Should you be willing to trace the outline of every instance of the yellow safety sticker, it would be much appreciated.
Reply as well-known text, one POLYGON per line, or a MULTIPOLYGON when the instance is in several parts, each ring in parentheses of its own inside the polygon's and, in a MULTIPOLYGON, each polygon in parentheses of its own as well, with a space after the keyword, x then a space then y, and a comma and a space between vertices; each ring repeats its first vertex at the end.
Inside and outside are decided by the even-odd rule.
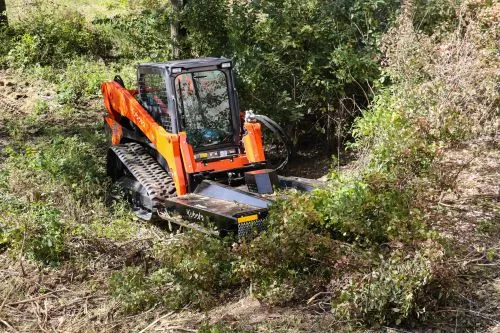
POLYGON ((198 155, 202 158, 204 158, 208 157, 208 153, 201 153, 198 155))
POLYGON ((237 219, 238 223, 241 223, 253 221, 258 219, 258 215, 257 214, 253 214, 255 215, 252 215, 240 217, 237 219))

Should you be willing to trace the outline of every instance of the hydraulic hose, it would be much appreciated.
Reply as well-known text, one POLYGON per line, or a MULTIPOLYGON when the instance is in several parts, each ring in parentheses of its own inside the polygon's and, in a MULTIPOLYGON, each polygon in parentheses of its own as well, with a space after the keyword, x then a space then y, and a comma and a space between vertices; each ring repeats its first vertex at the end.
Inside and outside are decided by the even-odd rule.
POLYGON ((286 155, 284 161, 275 169, 278 171, 282 170, 288 163, 291 157, 292 153, 292 149, 291 140, 280 125, 270 118, 264 115, 255 115, 255 119, 261 123, 272 132, 275 136, 281 140, 284 145, 286 149, 286 155))

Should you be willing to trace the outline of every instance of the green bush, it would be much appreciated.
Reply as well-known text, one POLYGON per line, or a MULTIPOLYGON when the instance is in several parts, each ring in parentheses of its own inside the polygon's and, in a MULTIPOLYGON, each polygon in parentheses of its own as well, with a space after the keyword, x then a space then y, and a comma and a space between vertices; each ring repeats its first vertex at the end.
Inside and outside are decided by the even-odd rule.
POLYGON ((4 68, 8 65, 8 61, 7 57, 9 52, 13 46, 15 42, 15 32, 12 28, 8 27, 6 27, 2 25, 1 27, 0 25, 0 40, 2 41, 2 45, 0 48, 0 68, 4 68))
POLYGON ((343 254, 343 248, 333 240, 319 230, 320 217, 314 208, 313 202, 306 196, 294 195, 287 200, 277 202, 271 210, 268 219, 268 229, 257 236, 251 241, 245 242, 237 249, 238 261, 235 265, 235 274, 243 281, 247 281, 251 284, 253 294, 259 299, 271 304, 283 304, 293 300, 303 299, 320 289, 330 278, 334 264, 343 254))
MULTIPOLYGON (((229 1, 225 0, 200 0, 196 1, 188 2, 178 17, 172 17, 173 20, 178 19, 181 25, 181 30, 188 31, 181 41, 181 49, 186 57, 215 56, 229 56, 231 51, 229 47, 229 42, 232 27, 230 26, 228 21, 231 14, 231 5, 229 1)), ((232 50, 237 52, 240 50, 232 50)))
POLYGON ((380 244, 394 239, 410 240, 415 237, 421 237, 426 235, 426 229, 417 210, 411 207, 412 192, 405 189, 398 188, 397 184, 383 174, 373 172, 360 179, 353 177, 338 178, 330 189, 317 190, 314 195, 315 204, 322 217, 320 224, 331 231, 334 237, 362 245, 380 244))
POLYGON ((7 58, 10 66, 23 68, 38 64, 42 66, 49 65, 58 68, 64 67, 68 60, 74 57, 84 55, 108 58, 112 47, 111 42, 86 22, 84 17, 80 13, 66 9, 54 8, 46 8, 40 5, 39 7, 30 11, 28 15, 14 26, 17 36, 11 48, 7 58))
POLYGON ((353 125, 352 134, 356 140, 348 146, 361 153, 368 168, 392 175, 402 180, 406 177, 418 176, 427 171, 434 159, 439 148, 439 142, 435 142, 429 132, 425 118, 415 117, 405 113, 405 109, 401 107, 399 97, 395 95, 394 91, 389 88, 380 90, 370 109, 364 112, 362 117, 357 118, 353 125))
POLYGON ((22 229, 25 245, 26 254, 34 259, 42 262, 46 264, 57 264, 62 260, 64 252, 64 236, 65 232, 64 225, 60 218, 60 211, 49 206, 41 205, 34 205, 28 216, 35 222, 30 226, 26 226, 22 229))
MULTIPOLYGON (((285 126, 295 137, 306 133, 311 136, 310 126, 305 124, 312 119, 319 119, 317 126, 325 133, 334 129, 327 127, 327 117, 339 117, 342 106, 340 102, 343 97, 351 98, 362 106, 367 104, 365 91, 369 91, 368 84, 378 78, 379 72, 377 41, 393 20, 399 6, 399 2, 390 0, 385 1, 366 1, 328 2, 312 0, 305 1, 289 0, 279 1, 234 2, 230 19, 230 44, 238 64, 240 93, 244 109, 251 108, 259 113, 268 114, 285 126)), ((354 106, 340 118, 343 125, 349 124, 357 110, 354 106)))
POLYGON ((100 159, 96 161, 91 157, 95 156, 95 148, 80 136, 65 137, 61 136, 56 136, 51 141, 37 147, 27 147, 25 156, 28 160, 27 166, 34 171, 42 171, 46 172, 52 176, 54 180, 61 182, 65 185, 75 189, 78 193, 78 186, 86 184, 101 184, 105 178, 103 161, 100 159))
POLYGON ((157 5, 149 9, 138 13, 134 12, 126 15, 116 16, 111 18, 97 19, 93 21, 93 25, 106 36, 113 41, 114 56, 122 58, 131 59, 135 61, 140 60, 143 62, 154 61, 166 61, 171 59, 171 44, 169 31, 169 27, 171 12, 169 7, 165 8, 157 5))
POLYGON ((109 283, 109 287, 112 295, 122 302, 124 310, 127 312, 136 312, 152 306, 159 302, 161 295, 158 295, 152 286, 148 279, 145 271, 139 267, 127 267, 120 271, 111 275, 109 283))
POLYGON ((345 176, 332 172, 329 187, 317 190, 313 195, 317 209, 322 215, 322 225, 332 231, 336 237, 362 244, 378 244, 395 239, 410 240, 415 237, 426 237, 426 229, 420 212, 416 194, 423 189, 420 179, 428 176, 433 162, 438 155, 440 144, 432 140, 427 130, 423 119, 414 120, 407 116, 398 106, 396 98, 395 98, 388 89, 380 91, 371 108, 354 122, 352 131, 355 141, 349 146, 360 154, 357 173, 345 176))
POLYGON ((65 241, 66 230, 60 216, 60 211, 50 205, 41 202, 27 203, 3 193, 0 197, 2 204, 0 204, 0 212, 2 212, 0 219, 0 244, 10 249, 14 255, 23 254, 28 258, 45 264, 54 266, 59 264, 64 257, 66 252, 65 241))
POLYGON ((443 32, 447 32, 453 30, 459 24, 456 12, 456 3, 452 1, 434 0, 418 0, 413 2, 413 25, 416 30, 421 31, 429 35, 438 35, 443 32))
POLYGON ((110 287, 111 292, 124 306, 125 311, 134 312, 148 308, 156 304, 161 304, 168 308, 179 309, 187 305, 201 309, 206 309, 214 306, 228 288, 234 287, 237 283, 231 273, 235 258, 231 251, 231 240, 222 240, 196 232, 188 232, 164 243, 158 244, 154 251, 154 257, 158 267, 151 273, 147 275, 142 268, 127 268, 111 276, 110 287))
POLYGON ((174 294, 169 295, 168 303, 173 304, 176 308, 188 303, 201 308, 206 308, 214 304, 221 292, 235 284, 235 281, 231 274, 234 260, 234 256, 231 251, 231 239, 225 239, 221 240, 201 233, 189 232, 178 239, 174 239, 168 244, 158 246, 155 251, 157 260, 159 260, 162 270, 171 273, 179 283, 180 287, 174 294))
POLYGON ((124 81, 135 86, 135 75, 133 66, 125 64, 106 65, 103 61, 99 61, 86 57, 77 57, 69 61, 65 70, 58 74, 54 80, 57 85, 57 98, 60 103, 75 105, 73 104, 83 103, 101 98, 101 94, 100 87, 103 82, 113 80, 114 76, 118 74, 123 77, 124 81))
POLYGON ((370 324, 399 324, 411 315, 419 316, 425 312, 425 304, 418 304, 419 295, 425 292, 425 287, 431 284, 436 266, 443 256, 443 251, 439 245, 430 243, 424 244, 424 248, 413 253, 406 253, 398 250, 394 252, 387 258, 382 259, 381 263, 376 266, 371 273, 353 281, 337 296, 332 299, 332 312, 344 318, 361 319, 370 324))

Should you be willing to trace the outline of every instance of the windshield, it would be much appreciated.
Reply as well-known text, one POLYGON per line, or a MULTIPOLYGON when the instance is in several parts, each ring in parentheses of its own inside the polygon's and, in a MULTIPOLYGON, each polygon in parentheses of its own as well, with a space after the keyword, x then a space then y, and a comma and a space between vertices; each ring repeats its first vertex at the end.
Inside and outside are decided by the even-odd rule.
POLYGON ((196 148, 201 147, 208 147, 213 145, 233 142, 233 134, 226 76, 221 70, 213 70, 181 74, 175 78, 175 87, 178 109, 179 113, 181 117, 182 125, 187 135, 188 140, 191 145, 196 148))

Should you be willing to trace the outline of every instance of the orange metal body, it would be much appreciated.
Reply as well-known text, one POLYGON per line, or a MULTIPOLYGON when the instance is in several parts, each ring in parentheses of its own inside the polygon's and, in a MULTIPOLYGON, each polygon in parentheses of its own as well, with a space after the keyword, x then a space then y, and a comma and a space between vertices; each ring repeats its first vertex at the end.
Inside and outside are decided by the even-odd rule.
POLYGON ((261 125, 258 123, 249 123, 245 122, 244 127, 247 133, 242 139, 249 162, 258 162, 265 161, 264 151, 262 143, 261 129, 261 125))
POLYGON ((251 163, 266 161, 262 144, 260 123, 244 123, 246 133, 242 138, 245 153, 235 157, 214 161, 201 162, 195 160, 193 148, 187 141, 186 133, 173 134, 168 132, 154 120, 151 116, 139 103, 134 97, 138 90, 128 90, 113 81, 101 84, 105 107, 109 114, 105 119, 111 129, 112 139, 112 144, 119 144, 123 136, 123 129, 119 122, 122 116, 126 117, 136 125, 152 143, 167 162, 170 173, 175 183, 177 194, 182 195, 187 193, 187 174, 205 171, 223 171, 241 168, 251 163))

